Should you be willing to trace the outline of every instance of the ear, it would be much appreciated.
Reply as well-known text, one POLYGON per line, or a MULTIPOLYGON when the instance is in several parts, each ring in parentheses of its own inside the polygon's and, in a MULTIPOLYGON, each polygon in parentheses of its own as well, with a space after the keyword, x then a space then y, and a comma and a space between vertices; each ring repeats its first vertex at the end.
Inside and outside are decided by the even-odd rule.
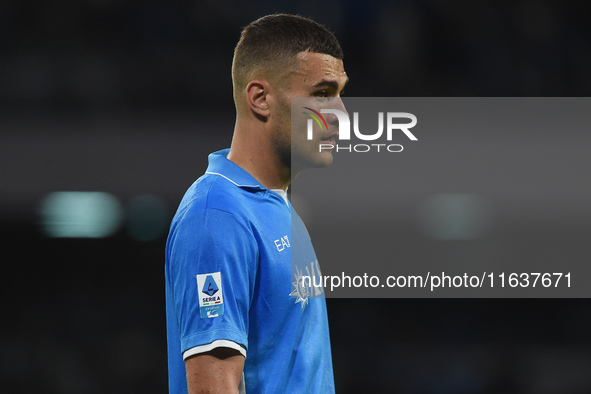
POLYGON ((267 96, 269 91, 269 85, 267 81, 262 79, 254 80, 249 83, 246 88, 246 100, 249 108, 259 117, 266 119, 269 115, 269 104, 267 100, 267 96))

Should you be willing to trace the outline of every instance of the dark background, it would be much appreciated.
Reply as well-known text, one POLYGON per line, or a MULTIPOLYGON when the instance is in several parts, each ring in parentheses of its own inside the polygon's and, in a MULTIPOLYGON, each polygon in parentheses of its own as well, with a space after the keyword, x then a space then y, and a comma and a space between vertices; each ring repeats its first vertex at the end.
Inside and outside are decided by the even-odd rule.
MULTIPOLYGON (((187 186, 205 170, 207 153, 229 146, 234 119, 230 74, 232 51, 242 27, 261 15, 281 11, 309 16, 333 29, 346 50, 345 66, 351 81, 346 94, 350 96, 585 96, 591 91, 591 55, 585 2, 513 1, 429 1, 363 2, 347 1, 229 1, 14 1, 0 2, 0 231, 3 249, 0 391, 10 393, 165 392, 167 388, 163 267, 166 226, 133 203, 138 196, 149 195, 165 209, 168 222, 187 186), (49 193, 57 191, 104 191, 118 199, 123 213, 116 233, 100 239, 51 238, 45 235, 40 209, 49 193), (155 230, 145 242, 134 232, 139 210, 140 222, 155 230)), ((591 391, 589 300, 379 299, 328 299, 337 389, 340 393, 378 392, 425 393, 559 393, 591 391)), ((553 242, 550 236, 537 237, 533 228, 512 223, 504 230, 516 232, 515 243, 535 249, 538 242, 553 242)), ((582 243, 591 223, 577 221, 577 228, 556 222, 572 240, 582 243)))

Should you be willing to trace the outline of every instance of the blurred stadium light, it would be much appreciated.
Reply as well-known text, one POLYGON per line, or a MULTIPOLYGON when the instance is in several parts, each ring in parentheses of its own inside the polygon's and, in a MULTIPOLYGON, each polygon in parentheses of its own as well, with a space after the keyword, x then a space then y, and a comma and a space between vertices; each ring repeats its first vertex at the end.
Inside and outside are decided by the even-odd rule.
POLYGON ((43 199, 40 210, 42 218, 41 224, 45 234, 51 237, 82 238, 100 238, 109 236, 115 233, 118 229, 122 220, 123 214, 122 208, 118 200, 111 194, 100 192, 61 191, 51 193, 43 199))
POLYGON ((475 194, 436 194, 429 197, 424 201, 419 209, 418 218, 419 226, 425 235, 432 239, 445 240, 467 240, 480 238, 486 235, 492 224, 492 216, 490 207, 486 200, 480 196, 475 194))

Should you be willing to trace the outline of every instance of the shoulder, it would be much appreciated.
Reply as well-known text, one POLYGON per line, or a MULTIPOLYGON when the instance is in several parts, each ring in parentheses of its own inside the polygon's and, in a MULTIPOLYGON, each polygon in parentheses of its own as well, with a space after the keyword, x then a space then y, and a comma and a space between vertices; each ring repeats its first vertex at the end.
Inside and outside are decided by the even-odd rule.
POLYGON ((179 206, 176 216, 183 216, 188 212, 211 211, 221 211, 241 217, 249 212, 248 205, 249 203, 248 192, 242 189, 226 179, 218 175, 205 174, 192 184, 185 194, 179 206))
POLYGON ((166 264, 172 272, 180 272, 186 267, 211 267, 204 271, 211 272, 219 271, 219 267, 225 264, 245 264, 256 267, 259 248, 258 238, 255 234, 255 228, 249 215, 235 203, 228 194, 232 192, 231 188, 227 189, 221 180, 204 177, 194 183, 184 197, 172 221, 166 245, 166 264))
POLYGON ((169 242, 179 238, 190 240, 200 239, 201 241, 210 240, 214 238, 241 238, 249 236, 252 230, 250 212, 240 189, 223 178, 206 174, 197 180, 186 192, 172 221, 169 236, 169 242))

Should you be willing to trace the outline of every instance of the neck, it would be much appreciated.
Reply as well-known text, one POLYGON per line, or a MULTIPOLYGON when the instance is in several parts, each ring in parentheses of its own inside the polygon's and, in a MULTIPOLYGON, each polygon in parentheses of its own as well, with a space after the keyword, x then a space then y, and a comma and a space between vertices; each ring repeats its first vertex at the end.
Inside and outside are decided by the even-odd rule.
POLYGON ((268 189, 280 189, 287 190, 292 178, 292 173, 291 168, 283 163, 273 147, 270 136, 270 130, 267 129, 266 124, 254 125, 259 127, 247 127, 237 119, 230 151, 227 158, 245 170, 261 183, 262 186, 268 189))

